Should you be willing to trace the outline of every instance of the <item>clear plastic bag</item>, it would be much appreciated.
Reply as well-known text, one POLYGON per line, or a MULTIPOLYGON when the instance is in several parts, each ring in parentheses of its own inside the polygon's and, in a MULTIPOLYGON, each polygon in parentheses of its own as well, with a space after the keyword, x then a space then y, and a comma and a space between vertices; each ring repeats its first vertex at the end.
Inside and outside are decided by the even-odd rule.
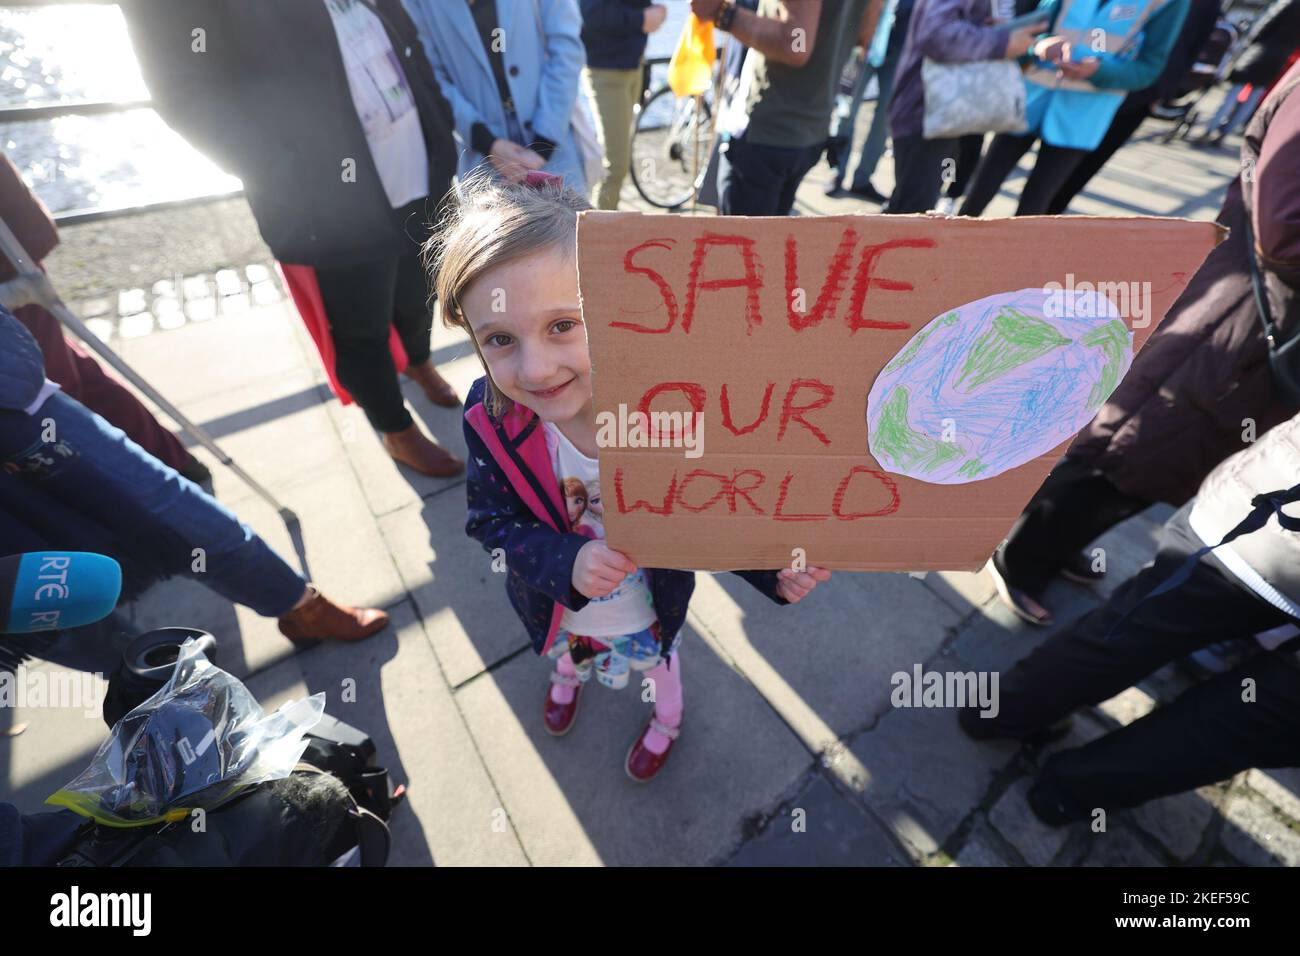
POLYGON ((191 638, 182 645, 171 679, 155 694, 120 719, 87 768, 78 777, 47 799, 48 804, 63 806, 111 827, 144 826, 185 817, 195 808, 213 809, 252 784, 289 776, 308 745, 304 734, 319 722, 324 710, 324 693, 288 703, 268 716, 240 681, 208 661, 191 638))

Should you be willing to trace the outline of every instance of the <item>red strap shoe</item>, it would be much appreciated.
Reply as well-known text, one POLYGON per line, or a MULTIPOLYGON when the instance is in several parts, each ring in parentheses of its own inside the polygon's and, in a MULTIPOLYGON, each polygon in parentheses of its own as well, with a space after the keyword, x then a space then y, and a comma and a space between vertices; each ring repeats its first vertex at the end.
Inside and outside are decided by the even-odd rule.
POLYGON ((582 688, 581 682, 577 677, 561 675, 558 671, 551 671, 551 683, 574 688, 574 697, 568 704, 561 704, 554 701, 549 687, 545 699, 543 711, 544 725, 547 732, 554 736, 563 736, 569 732, 575 720, 582 688))
POLYGON ((633 743, 628 752, 625 763, 625 769, 629 777, 636 782, 647 783, 655 777, 666 761, 680 732, 680 727, 670 727, 662 723, 652 714, 650 721, 637 739, 633 743), (668 747, 660 754, 655 754, 645 747, 644 743, 646 735, 651 729, 656 731, 669 739, 668 747))

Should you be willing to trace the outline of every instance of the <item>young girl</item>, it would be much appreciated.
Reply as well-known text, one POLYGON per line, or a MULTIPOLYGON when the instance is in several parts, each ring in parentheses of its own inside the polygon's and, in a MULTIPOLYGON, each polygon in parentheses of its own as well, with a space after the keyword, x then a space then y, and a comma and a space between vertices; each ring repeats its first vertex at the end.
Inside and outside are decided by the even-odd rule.
MULTIPOLYGON (((459 201, 429 249, 446 324, 468 331, 488 374, 473 385, 466 402, 468 533, 491 551, 505 554, 507 595, 529 632, 535 652, 557 660, 542 713, 547 732, 559 736, 572 728, 582 687, 594 672, 599 683, 619 689, 636 670, 653 681, 654 707, 650 720, 628 751, 624 767, 633 780, 646 782, 660 770, 680 732, 682 713, 681 665, 677 645, 695 580, 690 571, 642 568, 604 543, 590 359, 579 303, 576 258, 576 214, 591 207, 581 195, 565 189, 557 178, 534 172, 520 185, 475 175, 461 182, 459 201), (572 493, 580 483, 589 492, 580 516, 572 493)), ((822 568, 736 572, 779 604, 795 603, 831 574, 822 568)))

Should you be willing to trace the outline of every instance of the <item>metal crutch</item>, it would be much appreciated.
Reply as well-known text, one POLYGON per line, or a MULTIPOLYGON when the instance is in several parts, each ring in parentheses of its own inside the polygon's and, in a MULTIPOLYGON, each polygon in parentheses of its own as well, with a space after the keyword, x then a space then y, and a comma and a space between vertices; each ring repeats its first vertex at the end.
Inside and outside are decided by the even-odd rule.
POLYGON ((63 302, 44 271, 37 267, 6 223, 0 220, 0 251, 14 266, 18 277, 0 284, 0 304, 11 310, 30 304, 36 304, 44 307, 123 377, 156 404, 186 432, 277 511, 282 521, 289 526, 297 525, 298 519, 292 510, 282 504, 221 449, 204 429, 193 422, 158 392, 88 328, 63 302))

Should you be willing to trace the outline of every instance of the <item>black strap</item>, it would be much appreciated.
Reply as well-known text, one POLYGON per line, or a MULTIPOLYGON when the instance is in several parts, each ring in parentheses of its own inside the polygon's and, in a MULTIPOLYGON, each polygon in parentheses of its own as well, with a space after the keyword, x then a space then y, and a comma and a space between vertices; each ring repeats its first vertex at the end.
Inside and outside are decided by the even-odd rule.
POLYGON ((1288 489, 1258 494, 1251 499, 1252 511, 1226 534, 1218 544, 1202 547, 1187 557, 1173 573, 1149 592, 1118 619, 1107 634, 1107 639, 1114 638, 1121 627, 1140 607, 1152 599, 1172 591, 1186 582, 1201 558, 1237 538, 1264 528, 1270 518, 1276 515, 1282 528, 1289 531, 1300 531, 1300 518, 1289 516, 1282 509, 1284 505, 1300 500, 1300 483, 1288 489))
POLYGON ((1278 331, 1268 303, 1266 290, 1255 252, 1255 244, 1250 209, 1245 209, 1245 229, 1247 248, 1247 255, 1258 316, 1263 327, 1270 352, 1276 352, 1282 343, 1277 341, 1278 331))

